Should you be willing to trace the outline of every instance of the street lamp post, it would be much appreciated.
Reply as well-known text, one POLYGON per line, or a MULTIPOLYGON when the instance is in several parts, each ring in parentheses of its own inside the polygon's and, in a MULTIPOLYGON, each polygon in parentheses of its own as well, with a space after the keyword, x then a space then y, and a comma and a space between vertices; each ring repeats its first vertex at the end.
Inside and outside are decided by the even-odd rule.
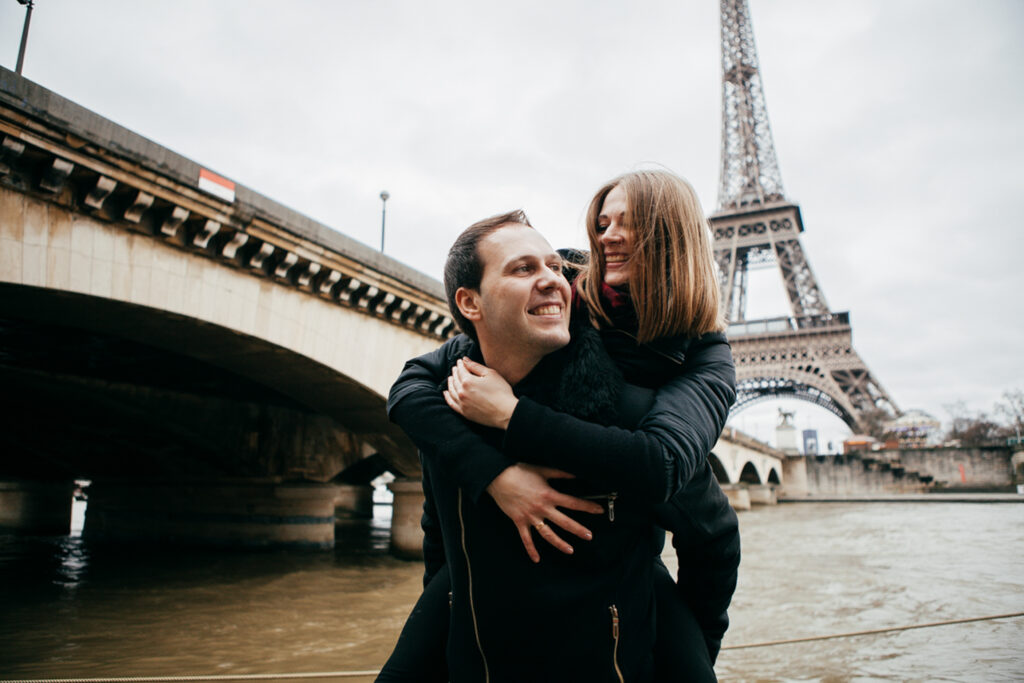
POLYGON ((386 208, 386 201, 390 198, 390 194, 385 190, 380 193, 380 197, 382 201, 382 217, 381 240, 380 250, 384 254, 385 242, 386 208))
POLYGON ((26 47, 31 15, 34 4, 33 0, 18 0, 19 4, 26 6, 26 13, 16 66, 16 73, 21 76, 26 47))

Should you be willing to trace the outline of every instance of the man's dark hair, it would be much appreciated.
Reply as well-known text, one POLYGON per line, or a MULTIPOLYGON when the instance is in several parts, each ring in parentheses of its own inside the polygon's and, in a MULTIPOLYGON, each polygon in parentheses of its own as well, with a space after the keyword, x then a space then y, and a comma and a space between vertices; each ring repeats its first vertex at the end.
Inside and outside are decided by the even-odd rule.
POLYGON ((480 241, 501 227, 509 224, 532 227, 523 210, 515 210, 478 221, 463 231, 450 248, 444 268, 444 284, 450 312, 461 330, 476 341, 477 335, 472 323, 461 314, 455 300, 456 291, 461 287, 478 290, 483 276, 484 265, 477 248, 480 241))

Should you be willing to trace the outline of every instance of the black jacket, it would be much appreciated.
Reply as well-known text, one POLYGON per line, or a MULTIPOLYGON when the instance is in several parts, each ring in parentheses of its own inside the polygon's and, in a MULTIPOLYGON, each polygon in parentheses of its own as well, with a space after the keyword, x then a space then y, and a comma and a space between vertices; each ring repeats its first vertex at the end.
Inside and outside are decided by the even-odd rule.
MULTIPOLYGON (((661 535, 650 532, 652 515, 671 532, 680 561, 679 591, 700 622, 713 659, 728 622, 725 612, 734 589, 739 556, 737 521, 705 458, 717 438, 734 397, 734 373, 728 345, 720 334, 694 340, 675 339, 644 346, 615 330, 604 332, 603 346, 611 349, 619 368, 633 384, 617 390, 617 367, 592 367, 592 360, 604 354, 596 333, 578 334, 566 354, 537 369, 541 385, 527 383, 499 451, 500 433, 486 434, 450 411, 439 396, 438 385, 457 358, 475 353, 474 344, 460 336, 432 353, 409 362, 390 393, 389 413, 423 449, 428 504, 424 518, 427 579, 444 563, 445 550, 439 542, 441 524, 446 528, 446 539, 461 539, 464 530, 472 537, 477 518, 490 524, 512 532, 484 556, 502 558, 497 575, 509 564, 531 571, 513 527, 482 491, 501 470, 518 460, 562 468, 584 478, 577 486, 619 495, 617 523, 595 531, 595 542, 581 545, 589 558, 577 556, 569 571, 574 577, 588 561, 608 570, 609 555, 623 559, 614 570, 633 576, 637 585, 643 584, 652 554, 660 553, 661 535), (640 428, 636 431, 596 425, 583 420, 615 421, 640 428), (462 496, 457 510, 435 510, 431 505, 462 496), (652 511, 650 504, 671 495, 671 500, 652 511), (643 387, 662 387, 654 399, 643 387), (630 415, 614 415, 609 404, 630 415)), ((648 618, 646 595, 626 602, 632 615, 648 618)), ((557 572, 564 557, 548 549, 540 565, 557 572)), ((470 559, 466 547, 447 547, 450 558, 470 559)), ((551 596, 560 613, 565 614, 565 592, 551 596)), ((542 585, 559 586, 559 577, 545 576, 542 585)), ((453 604, 453 629, 458 630, 459 605, 453 604)), ((607 641, 608 617, 591 617, 603 624, 607 641)), ((638 659, 643 657, 643 642, 635 639, 638 659)), ((580 521, 594 528, 593 517, 580 521)), ((646 625, 632 632, 646 635, 646 625)), ((562 639, 560 653, 570 652, 562 639)))

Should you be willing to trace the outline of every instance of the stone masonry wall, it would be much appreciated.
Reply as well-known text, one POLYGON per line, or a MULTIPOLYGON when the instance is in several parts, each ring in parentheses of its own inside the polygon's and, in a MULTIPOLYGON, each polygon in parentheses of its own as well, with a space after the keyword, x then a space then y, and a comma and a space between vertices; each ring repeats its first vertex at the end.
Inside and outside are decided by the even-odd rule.
POLYGON ((900 467, 876 460, 867 454, 853 453, 845 456, 813 457, 806 458, 807 480, 808 495, 856 495, 874 493, 910 493, 923 491, 926 485, 919 478, 900 467))
POLYGON ((894 451, 880 451, 876 454, 882 456, 894 455, 900 464, 909 471, 914 471, 934 477, 935 483, 947 488, 1007 487, 1013 483, 1013 469, 1011 463, 1012 454, 1009 448, 1001 447, 987 448, 947 448, 913 449, 894 451))

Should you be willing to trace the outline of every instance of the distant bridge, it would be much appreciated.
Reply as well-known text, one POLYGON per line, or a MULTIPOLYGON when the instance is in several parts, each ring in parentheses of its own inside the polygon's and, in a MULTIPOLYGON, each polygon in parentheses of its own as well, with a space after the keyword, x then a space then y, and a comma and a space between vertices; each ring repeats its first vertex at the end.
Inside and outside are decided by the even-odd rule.
POLYGON ((727 427, 721 436, 708 457, 717 480, 726 492, 735 509, 747 509, 752 504, 771 504, 776 502, 777 488, 784 484, 786 476, 794 459, 786 457, 782 452, 735 429, 727 427))

